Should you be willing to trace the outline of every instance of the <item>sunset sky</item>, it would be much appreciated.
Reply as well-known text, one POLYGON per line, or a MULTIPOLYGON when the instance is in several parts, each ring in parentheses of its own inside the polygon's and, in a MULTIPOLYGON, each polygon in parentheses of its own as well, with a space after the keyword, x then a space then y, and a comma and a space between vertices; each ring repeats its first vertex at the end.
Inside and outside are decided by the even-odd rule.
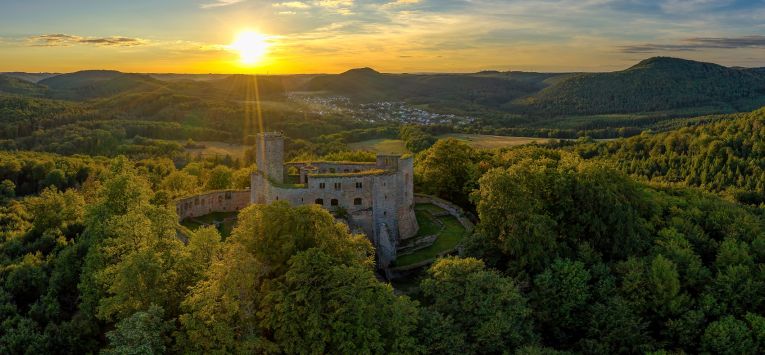
POLYGON ((351 68, 368 66, 384 72, 470 72, 488 69, 540 71, 604 71, 622 69, 648 56, 666 55, 740 66, 765 66, 765 0, 747 1, 723 0, 503 0, 313 0, 276 2, 253 0, 139 0, 119 1, 97 0, 0 0, 0 71, 68 72, 85 69, 113 69, 132 72, 220 73, 337 73, 351 68), (242 32, 257 37, 256 54, 246 61, 239 47, 231 45, 242 32))

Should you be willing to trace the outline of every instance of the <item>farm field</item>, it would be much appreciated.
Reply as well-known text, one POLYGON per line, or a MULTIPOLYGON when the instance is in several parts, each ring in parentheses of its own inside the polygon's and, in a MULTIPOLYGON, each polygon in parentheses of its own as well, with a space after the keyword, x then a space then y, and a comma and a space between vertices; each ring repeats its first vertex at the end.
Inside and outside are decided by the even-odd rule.
POLYGON ((351 149, 358 150, 365 150, 372 151, 376 153, 387 154, 404 154, 409 153, 405 146, 403 141, 398 139, 373 139, 370 140, 348 144, 351 149))
POLYGON ((464 134, 456 133, 454 134, 450 134, 442 135, 437 138, 441 139, 451 137, 462 141, 471 145, 472 147, 480 149, 490 149, 508 147, 532 143, 534 142, 543 143, 550 141, 550 138, 523 137, 500 136, 492 135, 464 134))
MULTIPOLYGON (((214 141, 195 141, 194 143, 198 145, 204 145, 204 148, 185 148, 184 150, 194 156, 200 154, 205 157, 211 157, 216 156, 224 157, 228 155, 235 159, 242 159, 246 150, 250 146, 238 144, 233 144, 214 141)), ((178 141, 179 143, 183 144, 187 143, 184 141, 178 141)))
MULTIPOLYGON (((464 142, 478 149, 491 149, 515 146, 534 142, 543 143, 550 141, 550 138, 521 137, 469 134, 461 134, 455 133, 438 136, 439 139, 448 138, 454 138, 464 142)), ((402 154, 409 153, 405 146, 403 141, 398 139, 375 139, 348 144, 353 150, 365 150, 372 151, 376 153, 397 154, 402 154)))

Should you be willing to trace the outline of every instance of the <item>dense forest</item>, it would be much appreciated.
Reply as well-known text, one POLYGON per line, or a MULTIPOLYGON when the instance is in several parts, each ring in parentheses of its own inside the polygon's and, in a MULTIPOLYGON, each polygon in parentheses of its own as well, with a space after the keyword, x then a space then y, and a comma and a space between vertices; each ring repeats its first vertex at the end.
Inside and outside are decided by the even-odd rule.
POLYGON ((199 229, 184 242, 176 237, 177 221, 169 199, 191 192, 235 186, 249 172, 212 164, 192 164, 177 171, 170 160, 97 159, 34 153, 4 153, 2 225, 2 277, 3 327, 0 345, 3 353, 87 352, 99 350, 114 353, 209 352, 300 353, 551 353, 558 351, 593 353, 639 353, 658 350, 721 353, 756 353, 764 350, 765 228, 760 212, 695 189, 651 185, 637 182, 605 162, 586 160, 571 152, 533 146, 497 151, 478 151, 456 140, 442 140, 416 156, 417 187, 474 208, 480 221, 476 232, 465 241, 463 256, 440 259, 420 278, 418 291, 403 297, 375 278, 371 245, 318 207, 293 207, 280 203, 241 210, 234 232, 224 240, 214 228, 199 229))
POLYGON ((615 162, 620 169, 628 173, 656 182, 700 187, 706 190, 725 194, 745 203, 758 204, 765 202, 765 167, 762 162, 765 157, 765 108, 749 113, 719 117, 715 122, 654 134, 647 132, 632 138, 578 146, 576 150, 579 155, 588 158, 601 158, 615 162))

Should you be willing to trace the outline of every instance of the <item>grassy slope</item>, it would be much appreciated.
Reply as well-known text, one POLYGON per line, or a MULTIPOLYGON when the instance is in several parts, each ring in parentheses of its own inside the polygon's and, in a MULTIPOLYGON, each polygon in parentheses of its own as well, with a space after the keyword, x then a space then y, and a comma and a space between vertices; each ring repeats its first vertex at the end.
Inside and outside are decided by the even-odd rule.
POLYGON ((415 264, 436 257, 442 253, 453 250, 465 236, 466 232, 464 228, 455 217, 451 216, 434 217, 433 214, 443 210, 431 204, 422 204, 415 206, 415 211, 420 228, 417 234, 414 238, 436 234, 439 234, 436 240, 431 246, 417 251, 411 254, 399 257, 395 262, 395 266, 403 266, 415 264), (436 218, 443 223, 443 228, 435 222, 436 218))

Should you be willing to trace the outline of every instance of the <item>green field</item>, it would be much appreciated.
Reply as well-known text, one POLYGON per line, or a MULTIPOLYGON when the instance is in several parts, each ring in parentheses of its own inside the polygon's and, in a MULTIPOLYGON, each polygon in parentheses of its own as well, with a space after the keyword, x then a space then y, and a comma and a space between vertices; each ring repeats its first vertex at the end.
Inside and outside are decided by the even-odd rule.
POLYGON ((532 142, 543 143, 550 141, 550 138, 518 137, 470 134, 458 134, 448 134, 437 137, 440 139, 451 137, 467 143, 475 148, 482 149, 489 149, 509 147, 532 143, 532 142))
POLYGON ((404 145, 403 141, 398 139, 374 139, 365 141, 348 144, 351 149, 358 150, 367 150, 382 154, 405 154, 409 152, 404 145))
POLYGON ((435 258, 442 253, 454 250, 459 243, 463 240, 466 235, 466 230, 454 216, 443 216, 437 217, 433 215, 444 211, 437 206, 430 204, 419 204, 415 206, 415 213, 420 227, 417 234, 414 238, 437 234, 438 236, 435 242, 430 246, 408 255, 404 255, 398 258, 395 262, 396 267, 411 265, 435 258))
POLYGON ((203 216, 192 218, 188 218, 182 221, 181 225, 193 231, 203 226, 219 223, 218 230, 220 232, 223 239, 229 236, 236 223, 236 219, 238 215, 238 212, 214 212, 203 216))
MULTIPOLYGON (((218 156, 222 157, 229 155, 235 159, 242 159, 246 149, 250 148, 249 146, 237 144, 232 144, 213 141, 196 141, 195 144, 205 145, 205 148, 185 148, 184 150, 194 156, 200 154, 206 157, 218 156)), ((182 145, 186 143, 185 141, 176 141, 182 145)))
MULTIPOLYGON (((455 133, 438 136, 439 139, 450 138, 454 138, 464 142, 477 149, 490 149, 516 146, 535 142, 543 144, 551 140, 548 138, 518 137, 488 135, 468 134, 459 134, 455 133)), ((384 154, 404 154, 409 153, 402 140, 396 139, 375 139, 365 141, 350 143, 348 146, 355 150, 366 150, 384 154)))

